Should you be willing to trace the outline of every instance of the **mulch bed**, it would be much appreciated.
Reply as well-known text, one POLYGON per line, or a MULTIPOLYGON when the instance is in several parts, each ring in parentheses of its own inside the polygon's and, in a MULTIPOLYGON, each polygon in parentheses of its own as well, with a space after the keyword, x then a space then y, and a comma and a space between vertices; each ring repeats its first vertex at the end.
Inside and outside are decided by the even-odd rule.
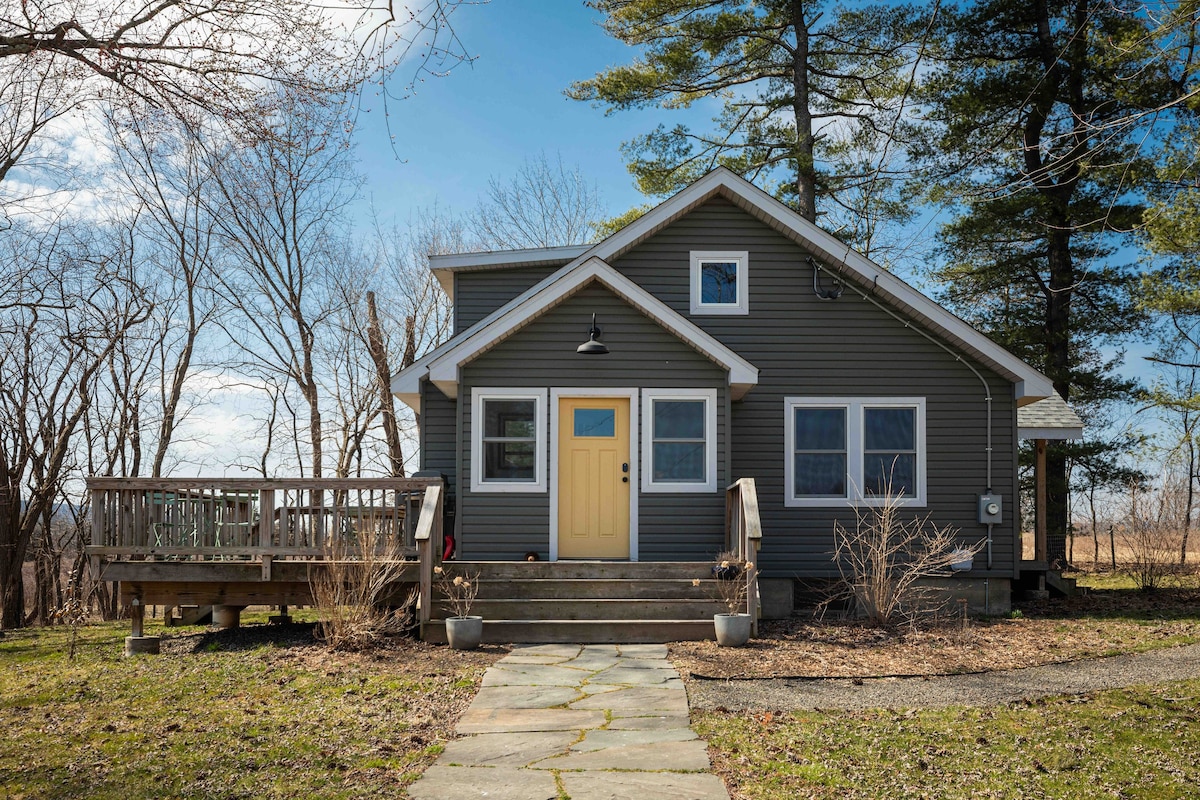
POLYGON ((1038 604, 1021 604, 1022 618, 951 619, 925 620, 890 629, 872 628, 854 620, 816 620, 811 617, 762 622, 758 637, 744 648, 720 648, 713 642, 672 643, 669 655, 686 679, 707 678, 731 679, 861 677, 956 674, 1035 666, 1200 641, 1200 590, 1182 589, 1145 594, 1137 592, 1093 592, 1085 596, 1038 604))

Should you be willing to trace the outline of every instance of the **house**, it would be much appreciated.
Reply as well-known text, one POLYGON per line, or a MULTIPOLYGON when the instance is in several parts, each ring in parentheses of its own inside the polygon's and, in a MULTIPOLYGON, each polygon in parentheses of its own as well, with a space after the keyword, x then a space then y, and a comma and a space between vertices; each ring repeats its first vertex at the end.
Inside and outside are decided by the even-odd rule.
POLYGON ((959 529, 963 543, 981 543, 981 551, 956 584, 992 612, 1007 609, 1012 583, 1021 577, 1017 491, 1018 410, 1053 394, 1047 378, 927 297, 735 174, 720 167, 616 233, 593 245, 433 257, 430 266, 454 304, 454 335, 394 378, 392 391, 419 415, 421 469, 446 475, 459 558, 474 560, 607 560, 637 562, 702 561, 725 545, 726 487, 741 478, 754 478, 763 535, 758 559, 765 607, 789 610, 794 581, 837 576, 832 556, 834 522, 854 525, 856 509, 877 505, 887 479, 913 513, 959 529))

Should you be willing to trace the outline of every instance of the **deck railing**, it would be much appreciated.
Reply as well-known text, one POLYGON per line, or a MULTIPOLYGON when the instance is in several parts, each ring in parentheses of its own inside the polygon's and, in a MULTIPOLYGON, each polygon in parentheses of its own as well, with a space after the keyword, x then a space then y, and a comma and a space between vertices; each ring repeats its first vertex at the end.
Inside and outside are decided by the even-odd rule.
POLYGON ((747 588, 746 611, 751 617, 753 634, 757 635, 759 594, 758 589, 759 556, 762 534, 755 480, 751 478, 741 478, 726 488, 726 550, 754 565, 746 572, 747 588))
POLYGON ((392 551, 398 543, 403 554, 415 558, 418 553, 417 519, 422 518, 428 489, 438 487, 436 508, 438 536, 432 548, 440 553, 441 480, 435 478, 321 479, 267 479, 233 478, 164 479, 96 477, 86 481, 91 494, 92 540, 88 554, 105 559, 215 560, 220 559, 323 558, 335 548, 343 553, 374 543, 376 552, 392 551))

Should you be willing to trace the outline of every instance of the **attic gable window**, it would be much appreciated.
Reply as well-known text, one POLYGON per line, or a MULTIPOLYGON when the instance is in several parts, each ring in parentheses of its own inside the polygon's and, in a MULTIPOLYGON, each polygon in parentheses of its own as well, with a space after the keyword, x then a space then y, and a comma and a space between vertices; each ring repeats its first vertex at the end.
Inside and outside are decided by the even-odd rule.
POLYGON ((748 274, 749 268, 747 251, 692 251, 690 255, 690 312, 694 315, 748 315, 748 274))

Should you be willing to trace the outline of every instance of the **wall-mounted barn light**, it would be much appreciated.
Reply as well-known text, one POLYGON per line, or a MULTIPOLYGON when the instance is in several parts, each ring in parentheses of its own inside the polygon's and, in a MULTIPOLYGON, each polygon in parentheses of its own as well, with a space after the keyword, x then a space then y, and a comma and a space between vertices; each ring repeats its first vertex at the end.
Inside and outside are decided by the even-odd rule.
POLYGON ((581 345, 577 348, 577 353, 585 355, 602 355, 609 354, 608 348, 598 339, 602 334, 601 330, 596 324, 596 315, 593 313, 592 325, 588 332, 589 340, 581 345))

